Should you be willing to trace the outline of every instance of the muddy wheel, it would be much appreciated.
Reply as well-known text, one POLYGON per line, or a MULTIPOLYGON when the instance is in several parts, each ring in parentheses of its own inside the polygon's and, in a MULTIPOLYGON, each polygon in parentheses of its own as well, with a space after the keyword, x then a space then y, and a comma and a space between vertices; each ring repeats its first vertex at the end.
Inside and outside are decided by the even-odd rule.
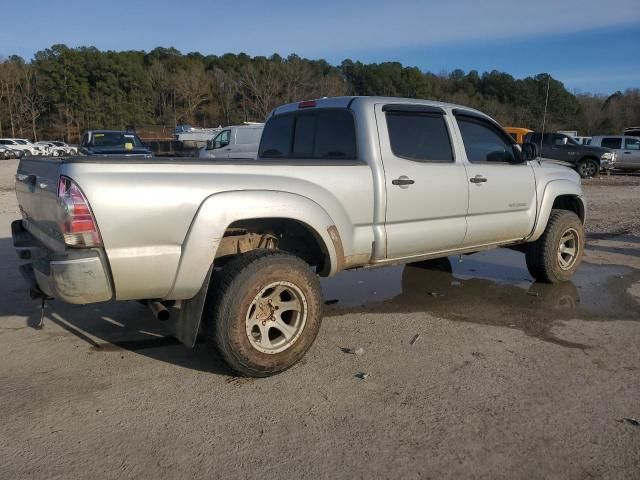
POLYGON ((586 159, 579 162, 576 169, 579 174, 581 178, 597 177, 599 173, 599 166, 596 160, 592 159, 586 159))
POLYGON ((221 355, 231 368, 244 376, 265 377, 284 371, 298 362, 311 346, 318 333, 322 317, 322 295, 319 280, 304 261, 292 255, 276 251, 264 250, 255 250, 239 256, 226 265, 218 278, 214 300, 205 314, 213 325, 209 332, 221 355))
POLYGON ((526 262, 529 273, 538 281, 549 283, 557 283, 570 280, 580 263, 584 252, 584 232, 582 223, 575 213, 565 210, 552 210, 545 230, 542 236, 535 242, 528 244, 525 251, 526 262))

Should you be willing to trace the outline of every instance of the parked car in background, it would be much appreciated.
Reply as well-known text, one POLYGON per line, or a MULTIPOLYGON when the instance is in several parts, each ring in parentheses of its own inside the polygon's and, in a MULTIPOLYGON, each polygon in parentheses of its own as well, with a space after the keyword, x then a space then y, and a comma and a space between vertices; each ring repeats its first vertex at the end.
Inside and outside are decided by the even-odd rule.
POLYGON ((64 150, 66 156, 72 155, 76 155, 78 152, 78 148, 75 146, 68 145, 68 144, 62 141, 51 141, 52 144, 64 150))
POLYGON ((258 147, 264 127, 264 124, 253 124, 249 125, 243 125, 226 127, 211 140, 208 141, 206 146, 199 150, 199 158, 224 159, 255 159, 258 151, 258 147))
POLYGON ((125 131, 107 130, 90 130, 84 133, 81 143, 79 153, 83 155, 92 156, 120 156, 149 158, 154 155, 147 147, 146 148, 135 133, 125 131))
POLYGON ((0 159, 8 159, 17 158, 20 156, 19 151, 8 148, 4 145, 0 145, 0 159))
POLYGON ((640 137, 607 135, 608 136, 596 136, 592 137, 590 146, 604 147, 613 150, 616 154, 615 168, 622 170, 633 171, 640 170, 640 137))
POLYGON ((424 267, 427 260, 506 246, 525 253, 523 260, 534 279, 550 283, 569 281, 580 264, 584 251, 585 205, 579 175, 556 162, 538 162, 534 145, 519 146, 491 117, 470 108, 424 100, 382 97, 339 97, 289 104, 276 108, 266 121, 256 161, 154 159, 142 162, 119 157, 50 159, 28 158, 21 161, 16 174, 16 193, 23 218, 12 222, 13 243, 22 262, 21 269, 33 293, 80 305, 111 300, 143 300, 160 319, 175 315, 174 334, 191 348, 202 331, 232 368, 245 375, 263 377, 286 370, 300 360, 313 343, 322 322, 322 292, 318 276, 332 276, 344 270, 413 263, 424 267))
POLYGON ((44 141, 43 141, 36 142, 36 145, 40 145, 45 147, 47 149, 44 155, 48 155, 56 157, 59 156, 64 156, 65 154, 65 150, 59 147, 58 147, 51 142, 44 141))
POLYGON ((640 137, 640 126, 636 126, 638 127, 627 127, 623 133, 623 135, 628 136, 633 136, 640 137))
POLYGON ((17 139, 7 138, 0 139, 0 144, 6 147, 15 151, 19 152, 19 156, 23 156, 36 155, 35 150, 31 148, 27 144, 19 142, 17 139))
POLYGON ((181 125, 177 125, 174 130, 175 135, 177 135, 180 133, 194 132, 195 128, 193 126, 185 124, 181 125))
POLYGON ((542 135, 538 132, 532 132, 525 136, 526 142, 530 142, 538 145, 540 149, 539 153, 542 158, 552 159, 566 162, 572 165, 582 178, 593 177, 598 175, 601 169, 608 170, 612 169, 616 160, 616 155, 613 150, 589 145, 580 145, 569 135, 562 133, 546 133, 542 135))
POLYGON ((46 155, 49 149, 42 145, 38 145, 26 139, 16 138, 15 141, 22 145, 26 146, 31 155, 46 155))
POLYGON ((525 136, 529 133, 533 132, 533 130, 525 128, 519 127, 505 127, 505 131, 520 145, 525 142, 525 136))

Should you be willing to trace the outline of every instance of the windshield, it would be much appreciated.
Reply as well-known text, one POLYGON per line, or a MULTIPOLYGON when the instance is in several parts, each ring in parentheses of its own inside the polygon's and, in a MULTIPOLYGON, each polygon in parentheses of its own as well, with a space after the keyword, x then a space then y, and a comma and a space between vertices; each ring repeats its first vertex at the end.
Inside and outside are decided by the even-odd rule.
POLYGON ((108 147, 120 147, 125 149, 142 146, 142 144, 135 134, 120 132, 103 132, 101 133, 94 133, 90 144, 91 146, 108 147))

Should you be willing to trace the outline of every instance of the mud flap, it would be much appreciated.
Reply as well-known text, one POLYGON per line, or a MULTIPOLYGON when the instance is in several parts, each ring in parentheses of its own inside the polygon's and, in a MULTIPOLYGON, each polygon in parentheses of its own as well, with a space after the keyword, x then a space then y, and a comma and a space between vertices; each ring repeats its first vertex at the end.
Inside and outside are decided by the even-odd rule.
POLYGON ((180 307, 180 313, 177 324, 176 331, 176 336, 186 347, 194 348, 200 328, 202 316, 211 278, 213 268, 213 264, 209 269, 205 278, 203 284, 197 294, 189 300, 182 300, 180 307))

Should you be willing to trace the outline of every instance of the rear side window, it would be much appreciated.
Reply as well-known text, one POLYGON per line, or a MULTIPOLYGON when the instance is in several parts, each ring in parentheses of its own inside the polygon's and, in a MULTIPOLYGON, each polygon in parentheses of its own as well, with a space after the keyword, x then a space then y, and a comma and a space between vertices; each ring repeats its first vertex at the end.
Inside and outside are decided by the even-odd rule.
POLYGON ((513 145, 491 125, 486 122, 469 117, 462 116, 458 116, 457 120, 465 148, 467 159, 471 162, 500 162, 509 163, 514 161, 513 145))
POLYGON ((601 146, 605 148, 617 149, 621 149, 622 147, 622 139, 620 138, 603 138, 601 142, 601 146))
POLYGON ((320 158, 345 159, 356 159, 356 142, 354 121, 351 113, 347 110, 335 111, 318 112, 318 117, 316 127, 316 135, 314 145, 314 158, 320 158))
POLYGON ((265 127, 260 145, 259 156, 267 158, 300 158, 352 160, 357 158, 355 127, 353 116, 351 111, 345 109, 335 110, 318 110, 308 111, 279 115, 270 119, 265 127))
POLYGON ((450 139, 443 115, 409 112, 386 112, 387 127, 392 151, 396 156, 422 162, 437 161, 453 162, 453 154, 450 139))
POLYGON ((630 138, 626 138, 625 141, 625 149, 630 150, 634 150, 636 151, 640 150, 640 140, 638 139, 630 138))

